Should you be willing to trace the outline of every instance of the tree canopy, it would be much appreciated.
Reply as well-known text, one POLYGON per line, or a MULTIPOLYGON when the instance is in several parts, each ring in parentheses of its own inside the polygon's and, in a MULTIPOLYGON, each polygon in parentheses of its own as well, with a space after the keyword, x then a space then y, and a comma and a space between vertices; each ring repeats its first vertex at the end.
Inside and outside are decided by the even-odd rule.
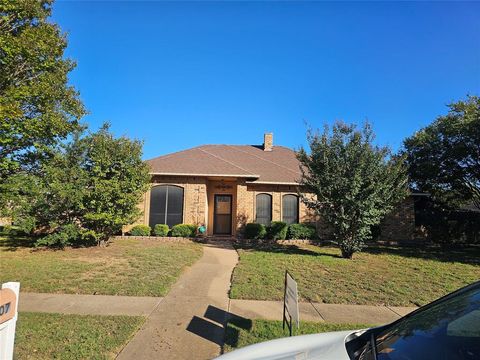
POLYGON ((448 115, 440 116, 431 124, 404 141, 404 152, 406 156, 410 177, 413 187, 420 191, 431 194, 436 201, 453 208, 466 205, 472 205, 480 210, 480 98, 476 96, 470 96, 463 100, 449 105, 448 115))
POLYGON ((121 230, 122 225, 131 223, 138 219, 140 212, 138 204, 147 189, 149 180, 148 167, 141 159, 142 143, 125 137, 115 138, 108 130, 108 125, 96 132, 84 135, 76 134, 72 141, 56 149, 48 160, 43 160, 38 174, 18 174, 10 177, 7 183, 11 185, 9 194, 10 212, 16 223, 26 232, 35 231, 49 235, 38 241, 41 245, 62 246, 106 242, 108 238, 121 230))
POLYGON ((68 73, 76 66, 72 60, 64 58, 64 51, 67 45, 66 38, 56 24, 48 22, 51 11, 52 0, 22 0, 18 1, 0 1, 0 181, 23 168, 28 169, 37 164, 37 160, 47 153, 50 147, 79 128, 79 119, 86 113, 78 93, 68 82, 68 73))
POLYGON ((337 122, 331 130, 326 126, 323 133, 309 131, 307 136, 310 149, 309 153, 303 148, 296 154, 302 166, 302 175, 300 183, 302 190, 302 200, 308 208, 313 209, 332 230, 335 241, 339 244, 344 257, 351 258, 354 252, 361 250, 365 243, 372 235, 372 227, 379 224, 383 217, 393 209, 394 205, 407 195, 407 175, 403 161, 391 157, 391 151, 386 147, 378 147, 373 144, 374 134, 368 123, 360 131, 353 125, 337 122), (311 193, 313 198, 304 194, 311 193))

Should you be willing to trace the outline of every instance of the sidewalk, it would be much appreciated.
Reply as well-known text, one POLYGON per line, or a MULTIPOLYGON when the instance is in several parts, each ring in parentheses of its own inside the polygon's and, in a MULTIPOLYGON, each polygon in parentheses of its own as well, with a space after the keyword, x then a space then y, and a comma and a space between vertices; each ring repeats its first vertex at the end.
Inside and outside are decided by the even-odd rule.
MULTIPOLYGON (((338 323, 382 324, 391 322, 401 317, 416 309, 416 307, 396 307, 361 305, 329 304, 317 303, 304 303, 299 303, 300 321, 310 321, 338 323)), ((231 299, 228 311, 236 315, 251 319, 259 318, 273 320, 282 320, 283 312, 283 302, 279 301, 267 301, 241 300, 231 299)))
POLYGON ((21 292, 19 299, 19 311, 56 313, 89 315, 116 315, 149 316, 162 300, 162 297, 146 297, 124 296, 94 295, 60 294, 28 293, 21 292))
MULTIPOLYGON (((145 297, 123 296, 62 294, 31 293, 20 293, 19 311, 90 315, 116 315, 149 316, 161 302, 163 298, 159 297, 145 297)), ((416 307, 396 307, 361 305, 311 303, 299 302, 300 317, 301 321, 322 321, 336 323, 370 323, 374 324, 387 323, 397 319, 416 309, 416 307)), ((236 315, 252 319, 258 318, 272 320, 282 320, 283 306, 282 301, 263 301, 230 299, 227 311, 236 315)))

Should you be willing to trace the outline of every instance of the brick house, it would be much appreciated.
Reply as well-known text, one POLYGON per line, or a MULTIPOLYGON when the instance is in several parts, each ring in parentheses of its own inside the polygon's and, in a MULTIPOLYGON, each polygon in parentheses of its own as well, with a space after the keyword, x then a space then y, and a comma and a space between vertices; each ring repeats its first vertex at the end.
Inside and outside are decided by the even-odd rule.
MULTIPOLYGON (((283 221, 287 223, 307 222, 316 224, 321 237, 322 235, 321 221, 299 200, 297 191, 301 174, 295 152, 289 148, 273 145, 273 134, 265 133, 263 145, 205 145, 154 158, 147 161, 151 169, 152 185, 140 206, 144 215, 137 223, 153 226, 159 223, 173 225, 182 223, 199 225, 205 224, 209 236, 241 236, 243 226, 250 221, 267 224, 273 221, 283 221)), ((410 239, 414 231, 414 216, 413 201, 408 199, 395 212, 385 219, 381 232, 392 239, 410 239)))

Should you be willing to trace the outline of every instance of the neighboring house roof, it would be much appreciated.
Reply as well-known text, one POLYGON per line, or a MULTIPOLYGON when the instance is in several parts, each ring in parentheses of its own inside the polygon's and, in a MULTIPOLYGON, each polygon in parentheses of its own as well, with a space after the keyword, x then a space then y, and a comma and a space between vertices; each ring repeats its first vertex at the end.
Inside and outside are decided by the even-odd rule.
POLYGON ((247 180, 258 183, 298 184, 301 174, 298 161, 293 150, 282 146, 274 146, 271 151, 264 151, 263 146, 245 145, 204 145, 201 146, 147 160, 152 174, 167 175, 175 175, 237 177, 247 178, 247 180))

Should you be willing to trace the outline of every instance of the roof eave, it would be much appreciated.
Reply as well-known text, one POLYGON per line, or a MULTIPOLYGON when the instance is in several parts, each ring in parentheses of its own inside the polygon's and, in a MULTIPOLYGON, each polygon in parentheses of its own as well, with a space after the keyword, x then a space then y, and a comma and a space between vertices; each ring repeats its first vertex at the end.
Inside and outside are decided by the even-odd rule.
POLYGON ((148 174, 152 175, 171 176, 186 176, 207 177, 221 177, 242 178, 259 178, 260 176, 261 175, 251 174, 212 174, 190 173, 181 173, 155 172, 151 172, 148 174))
POLYGON ((297 182, 284 182, 266 181, 246 181, 247 184, 256 184, 275 185, 285 185, 294 186, 298 186, 301 184, 297 182))

